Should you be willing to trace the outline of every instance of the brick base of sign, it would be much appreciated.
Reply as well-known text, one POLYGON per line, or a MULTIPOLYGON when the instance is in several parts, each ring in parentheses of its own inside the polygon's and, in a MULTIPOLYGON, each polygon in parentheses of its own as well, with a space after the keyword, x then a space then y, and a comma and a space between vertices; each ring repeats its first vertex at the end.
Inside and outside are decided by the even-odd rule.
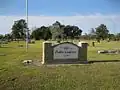
POLYGON ((52 43, 48 42, 43 42, 43 55, 42 64, 72 64, 83 63, 87 63, 87 45, 89 44, 85 43, 81 43, 80 45, 73 44, 75 43, 67 42, 61 43, 56 45, 52 45, 52 43))
POLYGON ((44 65, 47 64, 88 64, 90 62, 86 61, 55 61, 57 62, 52 61, 50 62, 41 63, 44 65))

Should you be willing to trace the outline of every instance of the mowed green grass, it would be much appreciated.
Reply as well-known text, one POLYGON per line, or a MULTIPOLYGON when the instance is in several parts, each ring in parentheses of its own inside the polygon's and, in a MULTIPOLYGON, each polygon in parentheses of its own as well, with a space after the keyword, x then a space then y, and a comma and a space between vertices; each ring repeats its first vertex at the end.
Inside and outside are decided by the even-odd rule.
POLYGON ((102 41, 101 43, 97 43, 96 41, 96 47, 92 47, 91 44, 92 44, 91 41, 89 41, 87 42, 91 45, 88 47, 88 59, 91 60, 120 60, 120 54, 99 54, 97 53, 99 49, 100 50, 120 50, 120 42, 118 41, 110 41, 112 42, 102 41))
MULTIPOLYGON (((6 56, 0 56, 0 90, 120 90, 120 63, 118 62, 111 62, 105 63, 105 62, 89 64, 85 65, 84 64, 80 65, 60 65, 56 66, 52 65, 46 66, 47 65, 41 66, 37 66, 33 65, 25 66, 22 64, 22 60, 29 59, 31 59, 35 61, 41 61, 42 57, 42 41, 36 41, 36 44, 30 44, 29 47, 28 53, 25 52, 25 46, 25 42, 20 42, 19 44, 17 42, 12 42, 7 45, 3 45, 3 46, 0 50, 0 54, 6 54, 6 56), (24 47, 22 48, 18 47, 18 45, 23 43, 24 47)), ((90 45, 88 48, 88 59, 89 61, 104 60, 110 60, 108 61, 115 60, 120 60, 120 55, 118 55, 97 54, 97 51, 100 50, 115 49, 119 49, 120 47, 120 42, 109 42, 103 41, 99 44, 100 43, 96 43, 96 47, 92 47, 91 45, 91 41, 87 41, 90 45)))

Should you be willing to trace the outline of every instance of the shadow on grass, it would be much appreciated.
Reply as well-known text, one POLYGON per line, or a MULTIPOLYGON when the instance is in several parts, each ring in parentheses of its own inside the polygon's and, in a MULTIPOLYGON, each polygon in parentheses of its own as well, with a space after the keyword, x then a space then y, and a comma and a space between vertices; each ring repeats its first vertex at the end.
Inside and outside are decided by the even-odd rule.
POLYGON ((114 62, 120 62, 120 60, 94 60, 92 61, 79 62, 52 62, 45 65, 59 65, 64 64, 65 65, 69 64, 73 65, 82 64, 86 65, 89 64, 97 63, 101 63, 114 62))
POLYGON ((15 48, 13 47, 3 46, 1 47, 0 48, 15 48))
POLYGON ((14 48, 14 49, 17 48, 24 48, 24 45, 23 47, 15 46, 17 47, 13 46, 15 47, 4 46, 0 47, 1 48, 11 48, 9 49, 14 48))
POLYGON ((87 62, 48 62, 50 63, 46 63, 46 65, 60 65, 64 64, 65 65, 70 64, 70 65, 83 64, 90 64, 87 62))
POLYGON ((92 60, 87 62, 90 64, 94 63, 98 63, 109 62, 120 62, 120 60, 94 60, 92 61, 92 60))

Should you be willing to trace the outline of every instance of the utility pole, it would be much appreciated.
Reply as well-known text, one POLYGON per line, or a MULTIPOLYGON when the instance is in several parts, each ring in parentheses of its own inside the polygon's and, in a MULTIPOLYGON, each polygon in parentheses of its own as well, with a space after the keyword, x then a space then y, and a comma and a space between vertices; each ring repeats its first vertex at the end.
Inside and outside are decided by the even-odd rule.
POLYGON ((26 52, 28 52, 28 32, 29 34, 28 25, 28 0, 26 0, 26 20, 27 24, 26 35, 26 52))

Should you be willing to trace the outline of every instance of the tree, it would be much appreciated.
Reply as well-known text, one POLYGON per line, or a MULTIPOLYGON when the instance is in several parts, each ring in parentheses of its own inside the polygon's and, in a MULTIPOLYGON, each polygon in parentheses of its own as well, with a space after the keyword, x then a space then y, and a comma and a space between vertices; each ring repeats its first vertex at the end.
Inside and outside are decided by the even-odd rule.
POLYGON ((90 39, 95 39, 96 37, 96 32, 93 27, 92 29, 91 27, 90 33, 88 34, 90 39))
POLYGON ((57 21, 51 25, 55 26, 53 27, 60 27, 61 25, 62 24, 58 21, 57 21))
POLYGON ((88 34, 87 33, 83 33, 85 34, 81 36, 81 40, 82 39, 88 40, 90 38, 88 34))
POLYGON ((72 39, 77 38, 81 36, 82 30, 80 29, 78 28, 80 27, 74 26, 67 25, 67 26, 61 24, 60 22, 56 21, 56 22, 51 25, 52 26, 47 27, 43 26, 34 30, 32 33, 31 37, 35 38, 36 40, 43 39, 45 40, 53 38, 51 39, 60 39, 58 40, 63 39, 71 38, 72 39))
POLYGON ((64 35, 68 37, 66 38, 70 38, 73 39, 77 37, 80 37, 82 32, 83 31, 76 26, 72 26, 68 25, 64 28, 64 35))
POLYGON ((4 36, 0 34, 0 39, 3 39, 4 37, 4 36))
POLYGON ((37 40, 38 40, 42 39, 47 40, 52 38, 52 35, 50 31, 49 27, 41 26, 40 28, 36 28, 32 33, 32 37, 36 39, 37 40))
POLYGON ((114 34, 108 34, 108 39, 111 40, 115 40, 116 38, 114 34))
POLYGON ((36 28, 32 33, 32 37, 36 40, 38 40, 42 39, 42 32, 40 28, 36 28))
POLYGON ((26 21, 24 19, 20 19, 20 20, 15 21, 12 27, 12 35, 14 39, 25 39, 26 34, 24 33, 26 33, 27 25, 26 21))
POLYGON ((52 38, 52 35, 49 28, 44 26, 43 26, 39 29, 41 29, 42 35, 42 39, 47 40, 52 38))
POLYGON ((106 25, 102 24, 96 28, 96 37, 97 35, 96 39, 101 40, 102 39, 103 40, 107 38, 108 38, 109 30, 108 30, 106 25))
POLYGON ((10 34, 5 34, 4 39, 8 41, 11 41, 12 39, 12 35, 10 34))
POLYGON ((120 33, 117 33, 116 37, 117 41, 120 40, 120 33))
POLYGON ((49 27, 50 30, 52 34, 52 39, 57 39, 63 36, 63 33, 64 25, 61 25, 61 23, 57 21, 56 22, 52 24, 53 25, 49 27))
POLYGON ((2 40, 4 37, 4 36, 0 34, 0 47, 2 47, 2 40))

